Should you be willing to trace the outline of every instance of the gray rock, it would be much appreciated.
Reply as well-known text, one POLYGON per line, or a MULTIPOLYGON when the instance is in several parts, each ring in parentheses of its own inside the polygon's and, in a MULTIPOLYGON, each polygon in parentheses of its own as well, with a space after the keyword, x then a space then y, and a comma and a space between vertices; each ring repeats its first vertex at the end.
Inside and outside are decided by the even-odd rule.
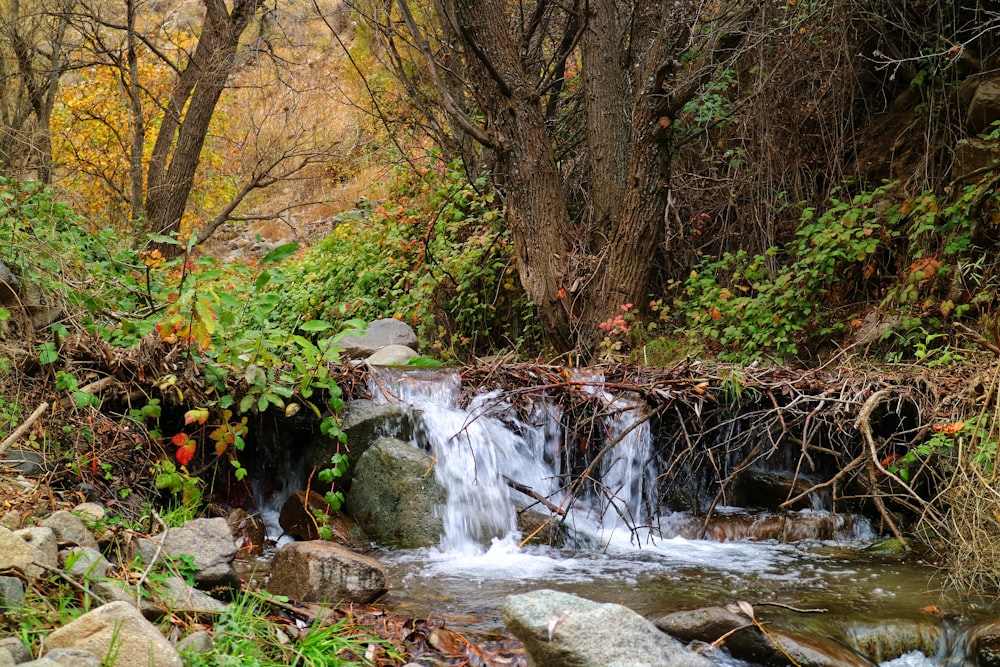
POLYGON ((80 649, 73 649, 65 648, 50 650, 44 657, 44 659, 62 667, 101 667, 101 661, 88 651, 80 649))
POLYGON ((106 578, 112 565, 99 551, 90 547, 72 547, 61 552, 65 564, 64 569, 71 574, 79 579, 88 579, 93 580, 106 578))
POLYGON ((965 122, 968 129, 975 133, 985 132, 994 121, 1000 120, 1000 78, 983 79, 976 88, 971 100, 965 122))
POLYGON ((15 664, 27 662, 31 659, 31 653, 28 647, 18 638, 13 636, 0 639, 0 650, 6 651, 13 659, 15 664))
POLYGON ((94 536, 86 526, 81 518, 66 510, 59 510, 41 522, 42 526, 49 527, 54 531, 59 542, 70 543, 80 546, 96 548, 98 544, 94 536))
POLYGON ((13 609, 20 609, 23 604, 25 591, 24 583, 20 578, 8 576, 0 576, 0 611, 6 608, 13 609))
POLYGON ((267 588, 272 594, 283 595, 301 602, 358 603, 370 603, 388 591, 388 576, 385 568, 374 559, 351 551, 343 546, 330 542, 316 540, 305 542, 293 542, 286 545, 274 556, 271 567, 271 573, 267 588))
POLYGON ((182 661, 173 647, 154 625, 145 619, 135 607, 125 602, 113 602, 94 609, 52 632, 45 641, 46 651, 61 648, 74 648, 86 650, 101 660, 119 667, 182 667, 182 661))
POLYGON ((11 653, 4 648, 0 648, 0 667, 14 667, 17 663, 11 653))
POLYGON ((176 648, 179 654, 192 653, 196 654, 210 652, 214 647, 214 641, 211 633, 203 630, 199 630, 188 635, 177 643, 176 648))
POLYGON ((29 544, 10 530, 0 527, 0 571, 14 569, 31 578, 39 578, 43 573, 43 569, 36 565, 32 562, 44 560, 45 555, 40 553, 35 547, 29 544))
POLYGON ((157 544, 161 544, 160 557, 166 556, 177 557, 184 555, 192 557, 197 570, 194 577, 198 585, 209 586, 220 584, 229 584, 239 581, 232 567, 232 563, 238 548, 225 518, 211 518, 209 519, 194 519, 177 528, 172 528, 152 539, 143 539, 138 541, 139 552, 147 563, 151 563, 157 552, 157 544))
POLYGON ((55 568, 59 567, 58 546, 55 532, 50 528, 42 526, 35 526, 14 531, 14 534, 36 549, 39 555, 37 562, 55 568))
POLYGON ((411 348, 404 345, 397 345, 393 344, 379 349, 365 359, 366 363, 372 366, 404 365, 412 359, 418 356, 417 352, 411 348))
MULTIPOLYGON (((344 474, 337 482, 339 488, 348 488, 353 478, 353 472, 359 459, 378 437, 390 436, 397 437, 405 441, 411 437, 413 430, 412 417, 408 409, 398 405, 379 405, 370 400, 360 399, 347 402, 341 421, 341 430, 347 435, 347 446, 348 465, 344 474)), ((344 451, 344 444, 325 436, 318 436, 307 448, 305 453, 306 469, 322 469, 329 466, 330 457, 335 453, 344 451)))
POLYGON ((689 650, 679 642, 658 631, 655 625, 622 605, 597 603, 568 594, 549 590, 538 591, 509 597, 503 603, 503 617, 508 629, 524 643, 531 664, 535 667, 707 667, 712 664, 708 659, 689 650))
POLYGON ((344 354, 352 358, 365 358, 382 348, 392 345, 402 345, 417 349, 418 343, 416 336, 411 327, 404 322, 391 318, 376 320, 370 323, 365 331, 346 335, 338 339, 337 344, 343 349, 344 354))
POLYGON ((168 577, 159 585, 152 587, 155 594, 161 606, 168 611, 175 612, 201 614, 217 614, 226 610, 226 604, 190 586, 182 579, 178 577, 168 577))
POLYGON ((724 645, 734 657, 759 664, 783 667, 789 663, 789 656, 802 667, 873 667, 873 663, 847 646, 823 636, 802 634, 771 624, 767 625, 767 636, 751 623, 747 617, 734 608, 724 607, 709 607, 694 610, 674 612, 654 620, 655 627, 685 642, 695 641, 714 642, 726 634, 724 645))
POLYGON ((382 545, 403 548, 416 548, 438 545, 444 522, 435 510, 446 502, 446 491, 435 479, 433 472, 434 460, 428 455, 407 443, 391 438, 380 438, 358 459, 351 488, 346 498, 346 508, 369 538, 382 545))
POLYGON ((80 517, 85 523, 88 521, 100 521, 104 519, 106 515, 106 511, 104 507, 98 503, 94 502, 82 502, 72 509, 72 513, 80 517))

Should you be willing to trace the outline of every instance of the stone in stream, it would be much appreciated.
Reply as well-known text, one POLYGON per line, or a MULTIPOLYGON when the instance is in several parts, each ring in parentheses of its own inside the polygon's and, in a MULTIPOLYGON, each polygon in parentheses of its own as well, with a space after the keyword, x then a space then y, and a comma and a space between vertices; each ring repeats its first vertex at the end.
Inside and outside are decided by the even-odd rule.
POLYGON ((854 651, 850 647, 825 637, 801 634, 769 623, 764 626, 767 631, 767 636, 743 614, 731 607, 708 607, 693 610, 673 612, 654 620, 655 626, 664 632, 685 642, 697 641, 712 643, 728 633, 723 645, 736 658, 764 665, 783 667, 789 664, 789 656, 802 667, 873 667, 874 663, 854 651))
POLYGON ((1000 620, 980 624, 971 630, 970 634, 972 638, 971 645, 972 649, 971 653, 975 656, 977 667, 1000 667, 1000 620))
POLYGON ((503 617, 509 631, 524 643, 531 666, 536 667, 707 667, 712 664, 708 659, 687 649, 683 644, 661 632, 650 622, 622 605, 598 603, 565 593, 549 590, 541 590, 508 597, 503 604, 503 617))
POLYGON ((351 551, 340 545, 324 541, 317 540, 304 542, 292 542, 280 549, 273 558, 267 589, 272 594, 286 596, 300 602, 349 603, 370 603, 388 591, 388 576, 384 567, 372 558, 351 551))
POLYGON ((351 488, 346 498, 346 508, 367 536, 380 545, 401 548, 418 548, 438 545, 443 529, 443 520, 435 510, 446 502, 446 490, 436 481, 433 470, 434 461, 429 455, 406 443, 392 438, 380 438, 358 460, 351 488))
POLYGON ((45 650, 64 648, 82 649, 108 664, 113 664, 117 667, 182 667, 182 661, 174 648, 155 626, 143 617, 133 604, 126 602, 111 602, 91 611, 52 632, 44 641, 45 650))
POLYGON ((361 546, 356 538, 359 529, 355 523, 341 511, 329 511, 329 507, 323 496, 313 490, 308 493, 308 507, 306 507, 306 491, 302 490, 291 494, 282 506, 279 517, 279 524, 285 535, 301 540, 320 540, 320 518, 315 515, 318 511, 330 533, 329 540, 353 549, 361 546))

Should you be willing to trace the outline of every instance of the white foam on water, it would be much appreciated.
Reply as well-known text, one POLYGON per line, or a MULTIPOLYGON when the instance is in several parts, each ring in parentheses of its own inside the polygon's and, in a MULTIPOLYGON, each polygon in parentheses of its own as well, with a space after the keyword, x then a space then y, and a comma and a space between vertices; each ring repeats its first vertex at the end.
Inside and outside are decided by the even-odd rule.
POLYGON ((914 651, 903 655, 895 659, 880 663, 881 667, 940 667, 942 663, 935 660, 918 651, 914 651))

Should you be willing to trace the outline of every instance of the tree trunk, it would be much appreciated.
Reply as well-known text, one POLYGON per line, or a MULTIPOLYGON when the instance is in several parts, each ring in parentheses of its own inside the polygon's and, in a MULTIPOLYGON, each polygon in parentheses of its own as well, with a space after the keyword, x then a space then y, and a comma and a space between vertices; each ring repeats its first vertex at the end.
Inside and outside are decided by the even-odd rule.
MULTIPOLYGON (((178 233, 214 110, 230 75, 237 65, 236 56, 240 38, 260 5, 260 0, 236 0, 232 12, 228 11, 223 0, 203 0, 206 7, 206 16, 201 35, 189 62, 174 86, 153 150, 147 174, 146 212, 150 231, 161 234, 178 233)), ((178 254, 178 246, 166 245, 159 248, 166 256, 178 254)))

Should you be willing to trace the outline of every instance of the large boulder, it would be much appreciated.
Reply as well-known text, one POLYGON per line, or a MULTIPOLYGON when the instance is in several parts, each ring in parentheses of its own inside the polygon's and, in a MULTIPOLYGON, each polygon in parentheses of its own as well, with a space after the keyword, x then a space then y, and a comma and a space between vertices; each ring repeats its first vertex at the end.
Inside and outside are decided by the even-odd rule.
POLYGON ((346 335, 338 339, 337 343, 343 350, 346 355, 352 358, 363 358, 368 357, 380 349, 392 345, 404 345, 416 350, 418 346, 417 338, 412 328, 404 322, 391 318, 376 320, 370 323, 365 331, 346 335))
POLYGON ((155 555, 177 557, 187 555, 193 559, 195 568, 194 579, 201 586, 208 587, 220 584, 229 585, 239 581, 231 564, 239 548, 224 517, 191 520, 176 528, 172 528, 152 539, 139 539, 138 544, 139 552, 147 563, 152 563, 155 555))
POLYGON ((707 667, 712 664, 708 659, 687 649, 684 645, 659 631, 652 623, 625 607, 617 604, 601 604, 558 591, 540 590, 529 593, 508 597, 503 604, 503 617, 508 629, 524 643, 531 666, 541 667, 707 667))
POLYGON ((789 658, 802 667, 874 667, 873 663, 847 646, 828 638, 816 635, 806 635, 771 624, 766 625, 767 635, 745 615, 736 609, 727 607, 708 607, 699 609, 671 613, 654 620, 655 627, 685 642, 697 641, 712 643, 725 636, 724 645, 734 657, 758 664, 779 667, 789 664, 789 658))
POLYGON ((358 459, 351 488, 346 498, 346 508, 368 537, 380 545, 402 548, 416 548, 438 545, 444 522, 435 510, 446 502, 446 491, 436 480, 433 472, 434 460, 427 454, 408 444, 394 438, 380 438, 358 459))
MULTIPOLYGON (((367 449, 379 438, 390 434, 405 440, 411 436, 413 429, 411 411, 404 406, 379 404, 365 399, 351 400, 346 404, 341 420, 340 428, 347 436, 347 450, 348 464, 345 473, 336 483, 339 488, 346 488, 350 485, 357 462, 367 449)), ((331 455, 344 451, 344 445, 335 439, 324 436, 317 436, 308 446, 305 453, 306 470, 329 468, 331 455)))
POLYGON ((134 605, 124 602, 112 602, 89 612, 53 632, 45 639, 44 646, 47 651, 62 648, 69 648, 86 650, 106 664, 113 664, 117 667, 182 667, 182 661, 174 648, 155 626, 144 618, 134 605))
POLYGON ((370 603, 388 591, 388 576, 384 567, 375 560, 367 556, 353 552, 343 546, 330 542, 317 540, 304 542, 293 542, 286 545, 274 556, 267 588, 270 593, 285 596, 301 602, 356 603, 370 603))

